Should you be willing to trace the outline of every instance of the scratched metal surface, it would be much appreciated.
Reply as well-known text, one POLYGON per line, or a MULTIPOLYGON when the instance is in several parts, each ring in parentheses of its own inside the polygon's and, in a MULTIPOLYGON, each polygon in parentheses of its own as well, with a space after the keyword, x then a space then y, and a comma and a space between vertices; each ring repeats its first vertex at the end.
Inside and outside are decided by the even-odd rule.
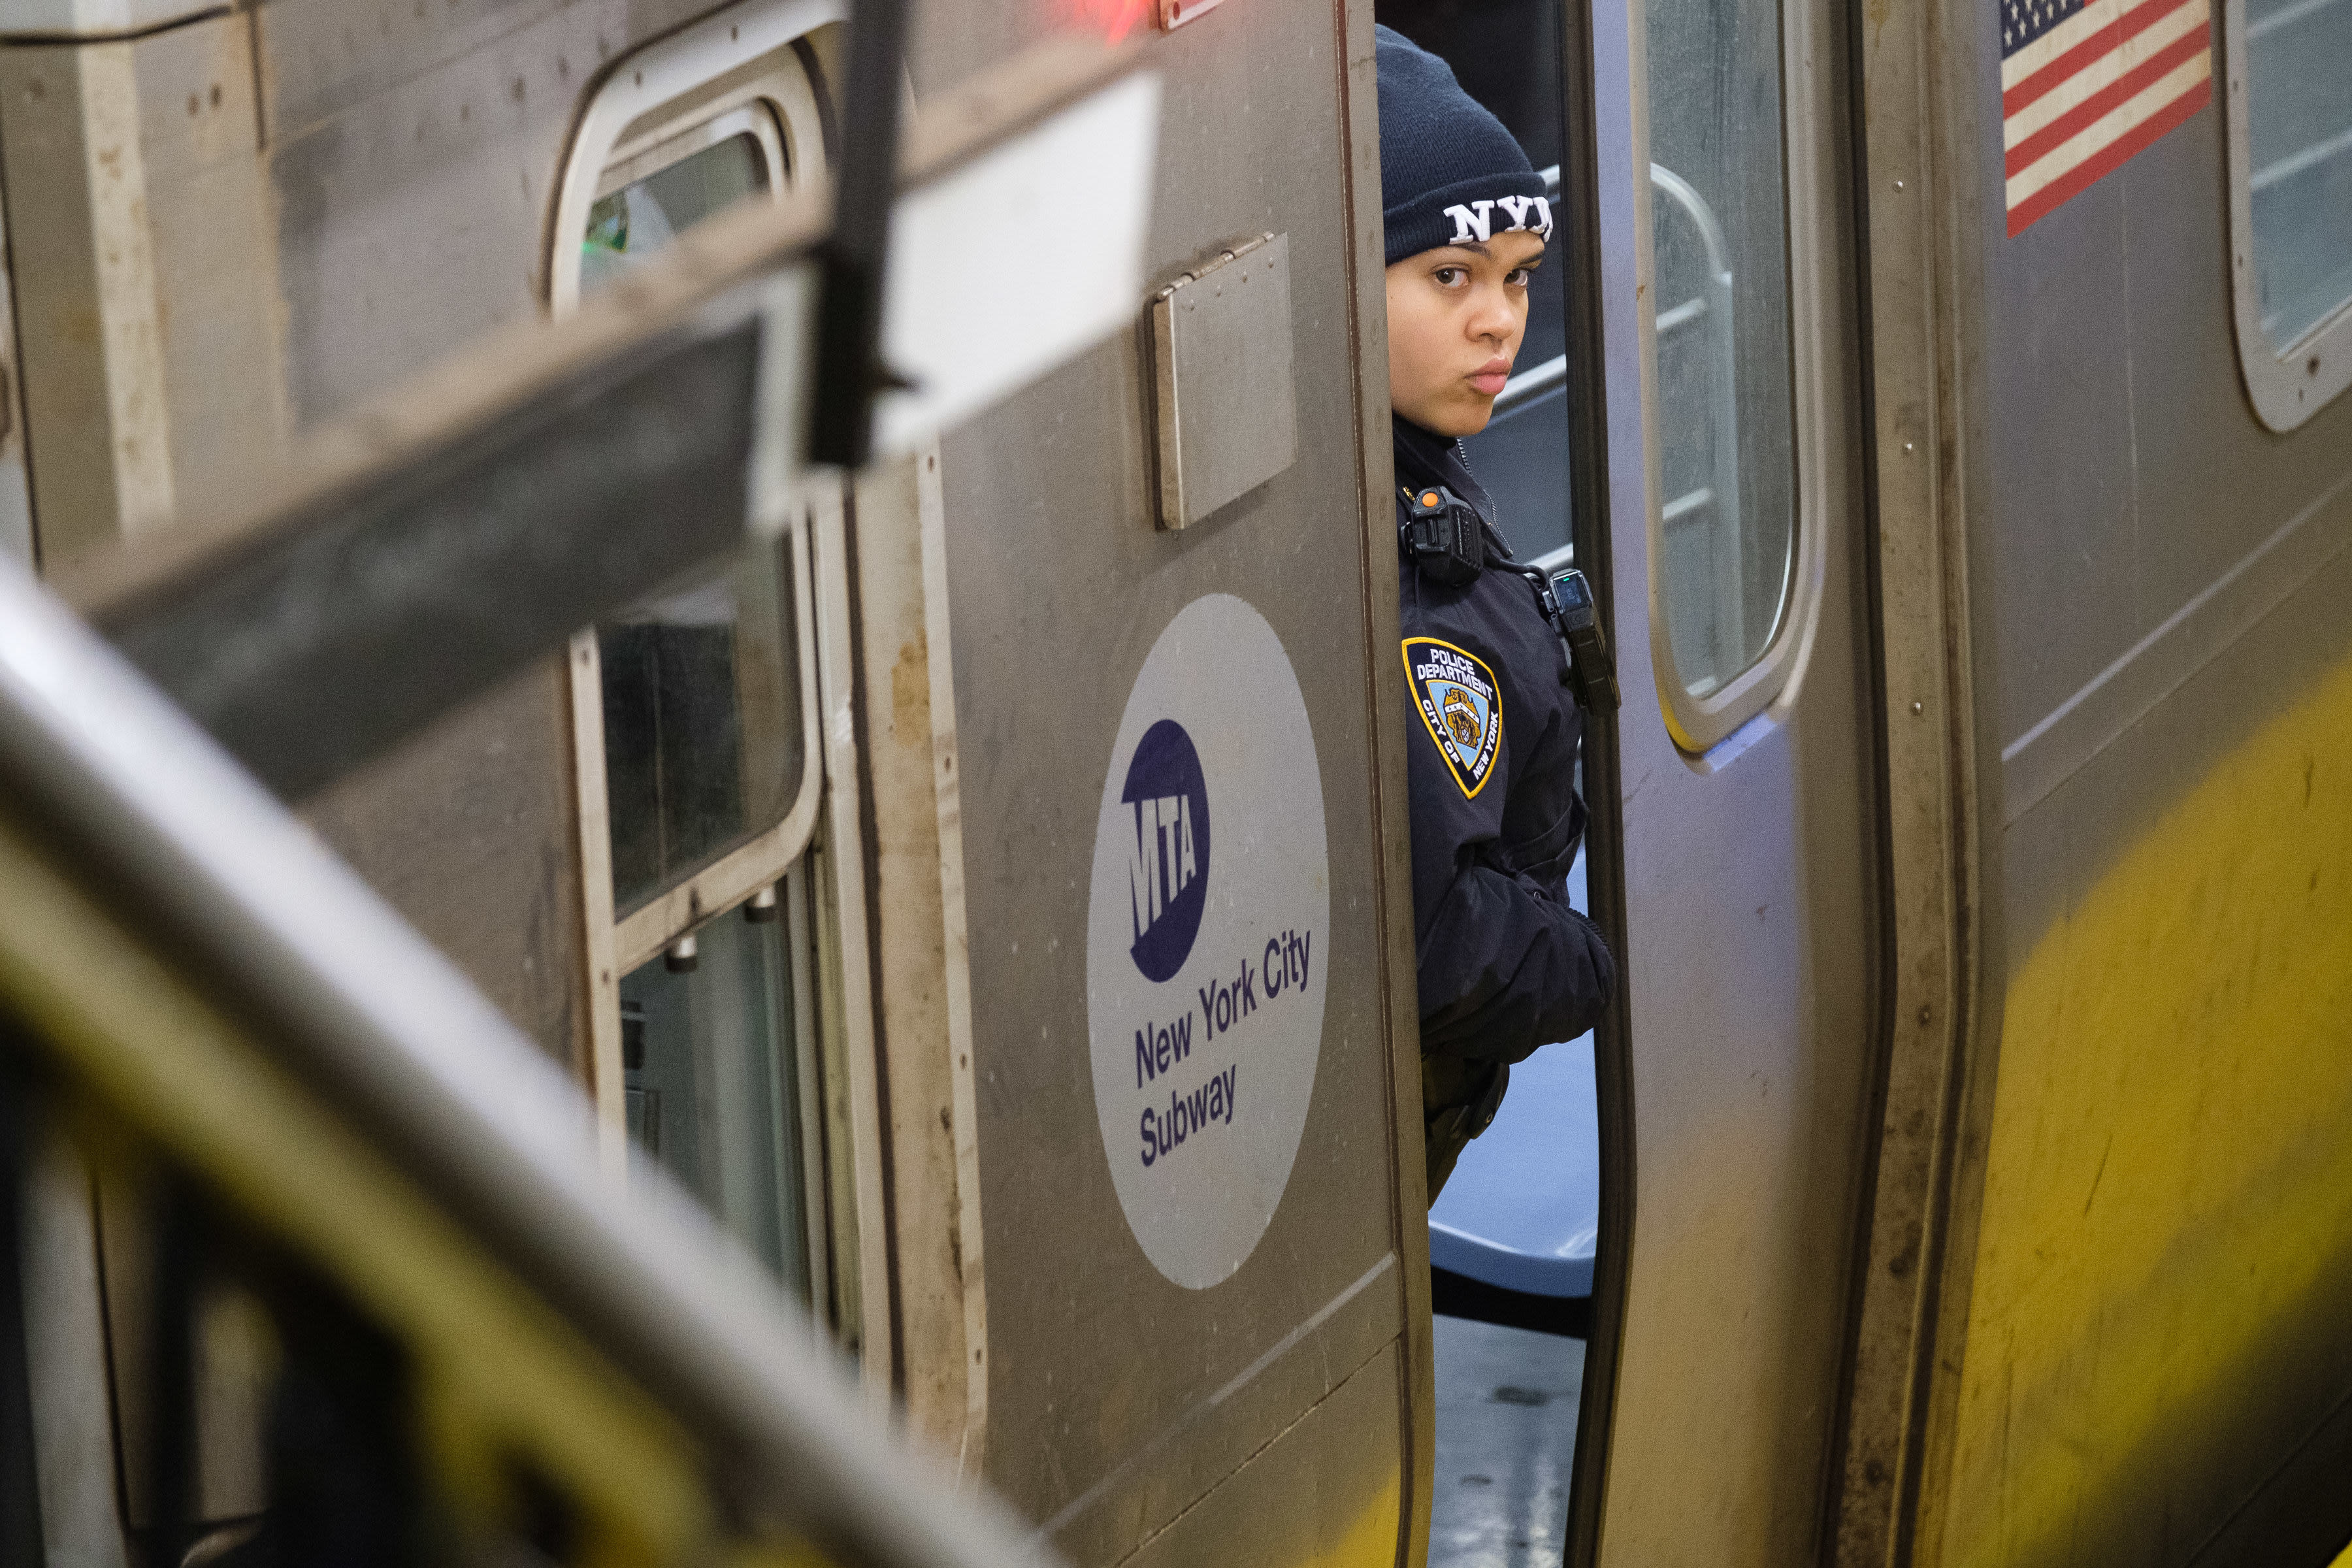
MULTIPOLYGON (((294 434, 335 416, 497 326, 545 310, 548 216, 573 117, 596 75, 617 55, 715 6, 705 0, 523 0, 520 5, 472 0, 419 7, 393 1, 272 0, 254 12, 258 148, 274 197, 277 308, 287 407, 294 434)), ((335 786, 310 813, 329 841, 550 1050, 567 1061, 585 1061, 587 1018, 568 678, 558 656, 335 786)))
MULTIPOLYGON (((991 1333, 989 1475, 1077 1562, 1116 1562, 1150 1542, 1169 1561, 1268 1562, 1300 1549, 1305 1535, 1271 1528, 1257 1489, 1272 1483, 1314 1539, 1396 1551, 1400 1451, 1409 1418, 1394 1348, 1402 1325, 1388 1093, 1391 1057, 1381 1013, 1368 688, 1385 643, 1365 621, 1362 542, 1336 8, 1227 5, 1150 47, 1167 91, 1147 271, 1156 284, 1237 237, 1269 231, 1289 236, 1298 441, 1295 465, 1220 513, 1180 534, 1154 528, 1142 368, 1132 339, 1110 343, 946 440, 942 454, 964 818, 965 866, 991 1333), (1328 843, 1331 930, 1314 945, 1329 975, 1318 1066, 1298 1157, 1269 1226, 1236 1275, 1203 1290, 1163 1279, 1133 1239, 1113 1188, 1094 1100, 1087 1044, 1087 919, 1097 815, 1113 737, 1143 658, 1179 608, 1212 591, 1238 595, 1270 622, 1295 668, 1313 728, 1328 843)), ((978 29, 934 6, 918 30, 934 70, 948 70, 947 43, 978 29)))
POLYGON ((1855 1202, 1872 1133, 1877 906, 1865 513, 1853 463, 1858 390, 1843 380, 1854 328, 1848 301, 1841 75, 1832 8, 1790 5, 1790 88, 1791 221, 1816 265, 1791 267, 1798 288, 1816 290, 1811 334, 1801 328, 1795 356, 1822 399, 1798 460, 1801 534, 1817 576, 1801 572, 1792 634, 1811 638, 1782 698, 1700 760, 1679 750, 1663 715, 1651 620, 1648 488, 1641 427, 1617 412, 1640 406, 1643 373, 1634 331, 1644 303, 1632 175, 1649 163, 1633 132, 1643 101, 1637 49, 1622 10, 1596 7, 1610 305, 1611 490, 1619 660, 1626 700, 1621 719, 1638 1203, 1602 1540, 1604 1563, 1804 1562, 1817 1551, 1820 1498, 1834 1434, 1855 1202))
MULTIPOLYGON (((1940 1556, 1947 1563, 2187 1563, 2352 1391, 2352 1359, 2340 1331, 2352 1300, 2340 1151, 2352 1132, 2352 1037, 2344 977, 2352 945, 2345 884, 2346 679, 2352 661, 2352 398, 2283 438, 2262 428, 2246 400, 2231 335, 2220 93, 2213 105, 2013 240, 1985 226, 1983 315, 1993 489, 1978 516, 1993 532, 1990 574, 2005 827, 2000 850, 2006 993, 1940 1556)), ((1999 212, 1999 114, 1982 113, 1987 211, 1999 212)), ((1992 65, 1980 61, 1979 100, 1998 102, 1992 65)))

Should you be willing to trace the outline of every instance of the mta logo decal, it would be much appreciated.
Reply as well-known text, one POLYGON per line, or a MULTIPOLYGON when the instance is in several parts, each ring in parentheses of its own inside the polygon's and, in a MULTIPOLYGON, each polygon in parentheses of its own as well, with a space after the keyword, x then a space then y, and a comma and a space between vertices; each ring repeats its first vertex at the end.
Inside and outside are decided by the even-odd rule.
POLYGON ((1502 726, 1498 687, 1490 668, 1472 654, 1435 638, 1409 638, 1402 643, 1402 655, 1416 703, 1431 737, 1465 797, 1475 797, 1489 776, 1498 752, 1502 726))
POLYGON ((1139 742, 1120 798, 1127 804, 1134 834, 1129 865, 1134 942, 1130 952, 1139 971, 1151 982, 1165 982, 1180 970, 1193 947, 1202 916, 1211 848, 1209 810, 1203 776, 1194 747, 1181 724, 1165 719, 1154 724, 1139 742))

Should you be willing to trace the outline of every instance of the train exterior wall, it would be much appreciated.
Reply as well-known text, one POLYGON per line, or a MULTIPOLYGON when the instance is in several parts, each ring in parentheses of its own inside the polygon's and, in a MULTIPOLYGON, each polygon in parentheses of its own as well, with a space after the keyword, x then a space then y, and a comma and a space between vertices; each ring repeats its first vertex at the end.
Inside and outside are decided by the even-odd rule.
MULTIPOLYGON (((2352 1308, 2352 401, 2342 400, 2284 438, 2262 428, 2245 398, 2232 343, 2222 116, 2217 103, 2015 238, 1983 224, 1979 407, 1990 489, 1973 515, 1992 637, 1989 700, 1999 740, 2000 1034, 1989 1112, 1967 1135, 1983 1174, 1956 1378, 1947 1489, 1930 1496, 1922 1555, 1948 1564, 2187 1563, 2352 1392, 2352 1354, 2340 1330, 2352 1308)), ((1979 213, 2001 212, 1998 61, 1977 38, 1979 213)))
MULTIPOLYGON (((964 821, 965 874, 988 1290, 988 1477, 1076 1563, 1405 1562, 1423 1551, 1428 1392, 1424 1234, 1400 1195, 1397 1050, 1412 1043, 1411 964, 1394 964, 1402 806, 1378 792, 1385 725, 1402 718, 1372 672, 1394 615, 1381 332, 1363 318, 1381 300, 1369 6, 1225 5, 1151 46, 1166 90, 1148 268, 1155 284, 1264 231, 1287 235, 1298 435, 1296 464, 1219 514, 1181 533, 1156 529, 1140 345, 1117 341, 943 441, 941 456, 964 821), (1173 616, 1211 592, 1242 597, 1272 625, 1298 678, 1318 758, 1329 868, 1328 976, 1318 1066, 1296 1163, 1265 1234, 1232 1279, 1201 1290, 1172 1284, 1139 1248, 1114 1192, 1088 1069, 1087 889, 1111 742, 1139 667, 1173 616)), ((916 87, 959 76, 1018 39, 1020 22, 1053 13, 935 4, 920 13, 916 87)), ((1265 683, 1251 679, 1221 695, 1234 705, 1262 701, 1265 683)), ((1409 1173, 1420 1182, 1416 1089, 1409 1173)), ((1053 236, 1039 235, 1039 265, 1053 266, 1053 236)))
MULTIPOLYGON (((234 512, 253 475, 288 443, 494 327, 545 310, 550 189, 583 91, 614 57, 711 7, 700 3, 342 4, 276 0, 265 5, 184 19, 156 7, 17 8, 0 24, 41 35, 0 47, 0 118, 38 558, 52 572, 120 539, 234 512)), ((553 1055, 584 1064, 587 1024, 567 675, 557 657, 305 805, 320 832, 553 1055)))
MULTIPOLYGON (((951 438, 909 498, 880 495, 911 470, 881 472, 852 507, 847 566, 862 601, 845 619, 873 768, 869 826, 888 832, 934 812, 937 830, 867 845, 872 929, 846 984, 876 988, 885 1175, 855 1239, 888 1271, 866 1291, 891 1317, 879 1388, 902 1394, 920 1431, 958 1447, 1077 1561, 1415 1561, 1426 1536, 1429 1357, 1409 934, 1384 900, 1402 863, 1402 719, 1370 672, 1394 624, 1370 6, 1229 5, 1151 47, 1167 98, 1150 256, 1155 283, 1264 231, 1288 237, 1298 459, 1269 483, 1181 535, 1154 527, 1139 344, 1122 337, 951 438), (1139 1248, 1113 1191, 1087 1079, 1087 868, 1109 747, 1143 656, 1177 610, 1219 594, 1244 599, 1276 632, 1305 703, 1328 847, 1328 925, 1307 933, 1328 991, 1296 1165, 1239 1274, 1207 1289, 1172 1284, 1139 1248), (953 849, 958 814, 989 826, 953 849)), ((551 189, 586 92, 629 49, 717 7, 690 3, 276 0, 130 38, 60 39, 0 50, 10 231, 17 239, 41 549, 54 563, 234 508, 247 469, 487 331, 547 308, 551 189)), ((584 1068, 589 1026, 569 676, 553 658, 307 803, 311 824, 551 1054, 584 1068)), ((919 100, 1071 19, 1050 5, 919 6, 912 84, 919 100)), ((1069 222, 1087 222, 1088 192, 1070 192, 1069 222)), ((1206 695, 1248 704, 1249 682, 1206 695)))
POLYGON ((138 39, 14 44, 0 49, 0 163, 6 175, 20 358, 41 561, 53 571, 122 538, 142 536, 229 499, 285 437, 269 193, 257 154, 249 16, 210 16, 138 39))
MULTIPOLYGON (((339 416, 496 326, 545 310, 551 188, 585 89, 615 57, 712 7, 688 0, 653 5, 533 3, 420 7, 390 0, 357 7, 327 0, 274 0, 255 11, 260 136, 273 201, 286 401, 297 433, 339 416)), ((309 812, 330 841, 552 1054, 583 1068, 590 1051, 569 679, 560 654, 334 788, 309 812)))

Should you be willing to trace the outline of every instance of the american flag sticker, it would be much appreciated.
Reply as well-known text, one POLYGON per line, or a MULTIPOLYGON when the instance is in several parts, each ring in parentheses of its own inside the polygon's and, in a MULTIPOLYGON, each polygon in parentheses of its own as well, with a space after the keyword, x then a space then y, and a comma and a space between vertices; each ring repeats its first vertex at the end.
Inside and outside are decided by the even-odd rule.
POLYGON ((2002 53, 2001 75, 2008 233, 2013 237, 2181 123, 2210 100, 2211 69, 2210 0, 2001 0, 2002 53))

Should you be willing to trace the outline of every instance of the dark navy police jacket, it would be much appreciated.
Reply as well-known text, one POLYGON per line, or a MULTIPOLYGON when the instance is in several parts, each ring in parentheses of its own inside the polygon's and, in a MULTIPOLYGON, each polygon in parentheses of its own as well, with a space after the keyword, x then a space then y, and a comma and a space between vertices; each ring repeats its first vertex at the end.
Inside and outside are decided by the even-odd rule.
MULTIPOLYGON (((1596 1025, 1615 987, 1615 965, 1599 929, 1569 904, 1565 885, 1587 818, 1574 784, 1582 722, 1563 674, 1568 655, 1522 576, 1492 566, 1468 585, 1452 588, 1425 576, 1400 552, 1402 668, 1410 715, 1406 741, 1423 1076, 1433 1200, 1464 1144, 1491 1122, 1513 1064, 1548 1043, 1572 1039, 1596 1025)), ((1394 422, 1398 485, 1416 489, 1441 483, 1475 507, 1489 526, 1488 553, 1509 553, 1494 526, 1492 503, 1464 464, 1459 445, 1398 417, 1394 422)))

